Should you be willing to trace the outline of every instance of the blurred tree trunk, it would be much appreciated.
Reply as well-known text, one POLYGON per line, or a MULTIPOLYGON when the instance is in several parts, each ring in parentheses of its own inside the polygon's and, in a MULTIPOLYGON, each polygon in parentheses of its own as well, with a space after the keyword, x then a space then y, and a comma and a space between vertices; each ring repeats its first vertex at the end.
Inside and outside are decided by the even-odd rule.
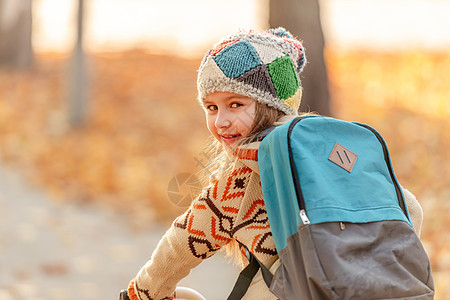
POLYGON ((69 120, 71 127, 75 128, 84 126, 87 118, 87 97, 88 85, 85 54, 83 49, 84 17, 84 0, 78 0, 77 25, 77 39, 71 60, 69 80, 69 120))
POLYGON ((33 53, 31 39, 32 13, 32 0, 0 0, 0 66, 4 66, 23 69, 28 68, 33 64, 33 53))
POLYGON ((330 115, 330 99, 326 67, 324 59, 324 48, 325 40, 321 25, 320 16, 319 0, 269 0, 270 4, 269 23, 272 28, 281 26, 285 28, 302 41, 306 52, 307 64, 302 74, 303 96, 300 111, 314 111, 324 115, 330 115))

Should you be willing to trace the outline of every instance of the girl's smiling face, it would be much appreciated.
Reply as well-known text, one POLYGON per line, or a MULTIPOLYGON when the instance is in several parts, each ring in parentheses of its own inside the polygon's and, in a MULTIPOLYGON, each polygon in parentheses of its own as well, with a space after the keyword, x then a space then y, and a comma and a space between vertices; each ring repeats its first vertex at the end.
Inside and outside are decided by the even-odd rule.
POLYGON ((251 132, 255 117, 256 101, 249 97, 230 92, 215 92, 210 94, 204 99, 203 104, 206 114, 207 126, 212 135, 220 142, 225 145, 231 145, 240 139, 247 136, 251 132))

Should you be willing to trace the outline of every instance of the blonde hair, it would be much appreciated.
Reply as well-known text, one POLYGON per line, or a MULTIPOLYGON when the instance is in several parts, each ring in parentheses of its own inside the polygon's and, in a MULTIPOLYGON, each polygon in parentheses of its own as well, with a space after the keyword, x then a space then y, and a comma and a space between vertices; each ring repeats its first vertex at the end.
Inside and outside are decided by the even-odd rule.
MULTIPOLYGON (((218 140, 211 136, 210 141, 205 148, 203 154, 209 159, 202 171, 201 177, 204 185, 208 185, 219 179, 224 174, 229 174, 232 170, 237 159, 237 157, 230 154, 230 150, 225 149, 223 145, 218 140)), ((257 140, 261 132, 271 126, 286 114, 278 110, 256 100, 255 116, 250 133, 231 149, 231 151, 238 151, 239 147, 257 140)), ((244 258, 239 245, 235 240, 233 240, 225 246, 226 255, 238 264, 243 266, 245 263, 244 258)))
POLYGON ((255 139, 258 134, 263 130, 273 125, 280 118, 286 114, 274 108, 262 103, 257 101, 255 111, 255 118, 253 123, 253 127, 248 136, 246 137, 251 140, 255 139))

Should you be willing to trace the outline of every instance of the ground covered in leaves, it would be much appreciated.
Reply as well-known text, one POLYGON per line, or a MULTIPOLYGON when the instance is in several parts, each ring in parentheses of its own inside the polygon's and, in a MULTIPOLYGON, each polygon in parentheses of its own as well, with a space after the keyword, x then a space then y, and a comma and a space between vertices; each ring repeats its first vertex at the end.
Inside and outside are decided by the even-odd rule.
MULTIPOLYGON (((34 183, 43 187, 58 201, 99 202, 131 216, 139 223, 160 221, 167 222, 183 210, 168 194, 174 179, 187 178, 179 175, 195 174, 208 159, 202 150, 208 136, 202 112, 196 100, 196 70, 200 61, 152 55, 139 50, 122 53, 92 55, 88 57, 88 74, 91 82, 86 86, 89 95, 88 118, 84 127, 72 128, 68 121, 69 57, 58 54, 38 54, 33 70, 24 72, 0 70, 0 158, 2 162, 20 170, 34 183)), ((368 52, 346 53, 326 52, 330 82, 333 115, 346 120, 364 122, 378 129, 387 141, 399 181, 416 195, 424 210, 424 223, 421 237, 431 260, 438 292, 436 299, 450 299, 450 219, 450 150, 450 54, 412 52, 404 53, 384 53, 368 52)))

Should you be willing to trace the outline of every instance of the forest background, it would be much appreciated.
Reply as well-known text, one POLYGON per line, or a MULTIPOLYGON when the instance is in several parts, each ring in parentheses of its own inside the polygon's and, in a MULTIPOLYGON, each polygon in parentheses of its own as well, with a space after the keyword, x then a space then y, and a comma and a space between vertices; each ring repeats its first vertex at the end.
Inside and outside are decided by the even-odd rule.
MULTIPOLYGON (((77 15, 78 1, 27 1, 1 0, 0 5, 0 29, 5 30, 11 17, 10 11, 28 12, 32 20, 30 33, 19 49, 29 51, 17 66, 9 65, 7 59, 0 58, 0 153, 0 162, 19 170, 34 184, 44 188, 56 202, 104 205, 130 217, 137 229, 153 223, 170 224, 171 220, 185 209, 186 203, 198 187, 191 182, 208 159, 202 150, 208 137, 203 114, 196 100, 196 71, 203 53, 224 34, 239 28, 267 28, 270 11, 269 1, 211 1, 206 5, 200 1, 142 1, 85 1, 82 45, 77 44, 77 15), (73 88, 76 78, 77 46, 82 56, 81 90, 82 106, 74 121, 73 88), (21 9, 11 3, 21 3, 21 9)), ((424 223, 421 237, 431 261, 437 291, 436 299, 450 299, 450 209, 450 72, 450 25, 445 17, 450 11, 450 1, 376 1, 342 1, 322 0, 321 4, 321 23, 325 41, 323 53, 327 77, 323 83, 329 90, 329 115, 347 120, 366 123, 376 128, 385 138, 389 147, 395 170, 401 184, 415 194, 424 211, 424 223)), ((2 38, 0 48, 14 43, 2 38)), ((306 68, 314 69, 312 62, 306 68)))

